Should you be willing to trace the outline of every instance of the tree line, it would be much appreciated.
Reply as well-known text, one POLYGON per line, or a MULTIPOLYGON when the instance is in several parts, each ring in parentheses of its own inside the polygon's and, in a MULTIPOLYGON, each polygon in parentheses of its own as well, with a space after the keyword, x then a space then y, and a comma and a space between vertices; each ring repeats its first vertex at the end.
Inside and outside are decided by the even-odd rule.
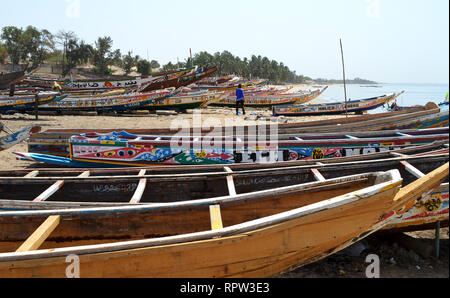
MULTIPOLYGON (((63 75, 67 75, 77 66, 87 63, 94 65, 94 72, 100 75, 106 75, 111 74, 110 66, 114 65, 122 68, 128 76, 135 66, 139 74, 144 75, 151 74, 152 70, 160 68, 164 71, 169 70, 186 68, 194 65, 203 66, 218 66, 218 75, 236 75, 251 79, 267 79, 271 83, 304 83, 308 81, 314 81, 308 76, 298 75, 282 62, 275 61, 265 57, 253 55, 249 58, 242 58, 235 56, 228 51, 218 52, 211 54, 205 51, 200 52, 182 62, 174 63, 170 62, 162 66, 155 60, 150 61, 132 53, 131 51, 123 55, 119 49, 113 49, 113 40, 108 36, 98 38, 93 45, 87 43, 71 31, 60 31, 54 35, 46 29, 41 30, 32 26, 28 26, 24 29, 13 26, 2 27, 0 38, 0 62, 5 63, 6 57, 9 56, 13 65, 18 65, 21 61, 31 62, 34 66, 48 61, 56 62, 62 65, 63 75)), ((318 81, 326 83, 332 81, 321 79, 318 81)))
POLYGON ((110 66, 114 65, 123 68, 127 75, 131 72, 133 67, 137 66, 137 71, 143 75, 147 75, 151 73, 151 68, 160 68, 158 61, 148 61, 138 56, 133 56, 131 51, 122 56, 120 49, 113 50, 113 40, 108 36, 98 38, 93 45, 87 43, 81 39, 73 31, 60 31, 54 35, 46 29, 40 30, 30 25, 24 29, 13 26, 2 27, 0 34, 0 62, 4 64, 8 55, 13 65, 19 65, 20 62, 30 63, 35 66, 45 62, 56 62, 62 65, 63 76, 68 75, 76 67, 85 63, 90 63, 94 65, 94 72, 100 75, 109 75, 112 73, 110 66))

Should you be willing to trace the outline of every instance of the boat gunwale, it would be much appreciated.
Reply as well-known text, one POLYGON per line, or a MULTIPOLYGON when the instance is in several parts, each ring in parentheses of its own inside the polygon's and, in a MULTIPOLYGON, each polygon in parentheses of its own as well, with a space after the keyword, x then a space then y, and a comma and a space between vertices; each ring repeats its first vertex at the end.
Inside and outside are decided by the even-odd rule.
POLYGON ((398 170, 390 170, 382 174, 389 180, 360 190, 319 202, 270 216, 261 218, 221 229, 159 238, 130 241, 102 244, 73 247, 51 249, 17 253, 6 253, 0 254, 0 268, 4 262, 23 261, 37 259, 65 257, 70 254, 83 255, 117 252, 145 248, 151 248, 169 245, 186 244, 218 238, 224 240, 229 237, 240 236, 250 236, 245 233, 257 233, 262 230, 282 224, 286 224, 294 221, 300 218, 327 210, 338 208, 355 202, 370 198, 372 196, 396 187, 400 188, 403 179, 402 179, 398 170))
MULTIPOLYGON (((232 175, 233 177, 237 177, 277 172, 284 172, 300 170, 306 170, 313 168, 320 170, 326 170, 334 167, 349 168, 355 165, 358 166, 362 166, 373 163, 394 163, 402 161, 408 161, 426 159, 439 159, 437 160, 448 158, 448 153, 439 153, 437 154, 429 154, 422 156, 408 156, 394 157, 379 159, 362 160, 328 163, 323 163, 317 160, 315 164, 305 165, 296 165, 281 167, 275 167, 241 170, 234 170, 231 174, 225 171, 193 173, 161 174, 150 174, 140 175, 136 172, 136 175, 115 175, 95 176, 81 177, 69 176, 53 177, 49 176, 45 177, 4 177, 0 176, 0 181, 55 181, 62 180, 75 182, 76 181, 103 180, 107 180, 112 178, 117 179, 128 179, 132 180, 139 179, 178 179, 198 177, 198 178, 215 177, 224 177, 232 175), (321 163, 320 166, 317 162, 321 163)), ((89 171, 89 169, 80 169, 74 172, 77 173, 81 173, 84 171, 89 171)), ((138 171, 141 168, 127 168, 128 171, 138 171)), ((119 172, 124 169, 114 169, 119 172)), ((224 164, 222 168, 227 167, 228 166, 224 164)), ((103 171, 107 171, 105 168, 103 171)))

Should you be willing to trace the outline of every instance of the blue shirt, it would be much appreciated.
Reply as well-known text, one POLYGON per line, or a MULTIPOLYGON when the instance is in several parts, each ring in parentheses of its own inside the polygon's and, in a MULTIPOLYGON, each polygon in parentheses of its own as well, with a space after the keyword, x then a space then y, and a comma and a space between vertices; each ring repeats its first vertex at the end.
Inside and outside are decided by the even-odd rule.
POLYGON ((243 101, 244 101, 244 93, 243 89, 239 88, 236 91, 236 101, 240 102, 243 101))

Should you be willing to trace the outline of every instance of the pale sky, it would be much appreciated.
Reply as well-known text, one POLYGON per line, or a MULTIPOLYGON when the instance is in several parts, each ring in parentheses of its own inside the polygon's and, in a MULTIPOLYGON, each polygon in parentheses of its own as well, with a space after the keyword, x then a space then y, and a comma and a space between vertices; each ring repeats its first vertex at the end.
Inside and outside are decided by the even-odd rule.
POLYGON ((339 39, 343 40, 347 79, 358 77, 388 83, 449 83, 449 0, 236 0, 172 0, 168 1, 132 0, 18 0, 12 1, 0 0, 0 27, 11 25, 24 28, 29 25, 56 33, 60 30, 73 31, 82 39, 91 44, 99 37, 110 36, 114 42, 113 47, 125 54, 129 51, 146 58, 148 52, 150 60, 156 60, 161 63, 183 61, 188 57, 190 47, 194 53, 206 51, 212 54, 226 50, 242 58, 258 55, 282 62, 297 73, 315 78, 342 79, 342 72, 339 39))

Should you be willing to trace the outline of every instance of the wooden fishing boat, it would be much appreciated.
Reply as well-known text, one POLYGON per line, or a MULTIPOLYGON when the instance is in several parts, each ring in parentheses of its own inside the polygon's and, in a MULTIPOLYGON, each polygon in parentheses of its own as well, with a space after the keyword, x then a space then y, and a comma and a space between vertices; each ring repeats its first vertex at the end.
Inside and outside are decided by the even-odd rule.
POLYGON ((186 73, 184 72, 178 74, 172 77, 163 77, 141 85, 139 88, 139 92, 146 92, 172 87, 178 88, 190 85, 202 79, 211 75, 217 71, 217 67, 207 68, 202 67, 186 73))
MULTIPOLYGON (((448 126, 448 112, 442 114, 438 106, 433 103, 429 103, 420 110, 412 113, 406 111, 375 114, 370 114, 352 117, 295 123, 282 124, 278 124, 278 134, 284 134, 307 133, 312 131, 325 133, 336 132, 362 130, 368 131, 379 130, 385 130, 427 128, 435 128, 448 126)), ((122 131, 126 129, 51 129, 44 132, 32 136, 28 143, 28 152, 32 153, 47 154, 66 157, 69 157, 69 137, 89 133, 110 133, 114 131, 122 131)), ((218 133, 223 134, 227 133, 227 127, 217 128, 200 128, 181 128, 173 130, 169 129, 131 129, 127 132, 134 134, 157 135, 189 134, 194 135, 210 135, 218 133)), ((266 135, 269 132, 270 126, 265 124, 242 126, 235 127, 236 133, 241 132, 245 135, 251 131, 256 132, 261 132, 267 129, 266 135)))
MULTIPOLYGON (((411 146, 390 151, 384 151, 360 155, 354 155, 345 157, 331 158, 320 160, 321 165, 322 164, 381 159, 407 155, 426 155, 432 152, 436 154, 448 153, 448 140, 443 141, 438 141, 423 145, 411 146)), ((223 171, 223 165, 213 164, 199 165, 194 167, 187 165, 166 166, 133 168, 91 168, 88 170, 92 173, 109 176, 125 174, 130 175, 136 174, 137 169, 141 170, 144 169, 149 173, 158 174, 169 174, 184 173, 188 172, 195 173, 215 171, 223 171)), ((17 169, 13 171, 0 171, 0 177, 22 177, 29 174, 34 177, 37 174, 47 176, 65 176, 63 175, 78 176, 89 169, 79 168, 61 168, 53 169, 49 167, 44 167, 43 164, 35 165, 37 169, 30 167, 23 169, 17 169), (55 174, 52 170, 56 170, 55 174)), ((309 165, 315 165, 319 162, 315 160, 298 160, 275 163, 248 163, 230 164, 226 166, 232 170, 247 170, 280 167, 300 166, 309 165)), ((35 153, 23 153, 21 154, 33 156, 35 153)))
POLYGON ((437 105, 444 107, 444 106, 448 106, 449 105, 449 101, 448 97, 443 101, 441 102, 437 105))
POLYGON ((61 86, 63 91, 94 91, 100 89, 104 90, 108 90, 120 88, 130 88, 137 87, 141 84, 148 82, 156 78, 152 76, 142 76, 133 78, 118 80, 73 80, 75 81, 65 80, 51 79, 36 77, 30 77, 22 81, 31 86, 39 87, 49 89, 53 88, 54 84, 56 83, 61 86))
POLYGON ((160 110, 173 110, 184 111, 188 109, 194 109, 203 107, 207 106, 210 102, 214 102, 220 99, 224 94, 224 92, 220 92, 200 91, 202 92, 197 92, 181 93, 172 97, 169 97, 162 100, 149 105, 144 106, 139 109, 146 109, 151 111, 160 110))
POLYGON ((4 74, 0 74, 0 90, 10 88, 10 84, 14 84, 22 80, 25 76, 25 70, 23 71, 13 72, 4 74))
MULTIPOLYGON (((311 92, 306 93, 302 92, 293 93, 267 94, 264 93, 260 94, 255 94, 251 93, 245 95, 245 106, 251 108, 264 108, 277 106, 297 104, 301 103, 305 103, 310 101, 316 98, 322 94, 326 89, 318 90, 311 92)), ((232 91, 224 98, 216 102, 211 104, 211 106, 234 107, 236 106, 236 99, 235 95, 232 91)))
POLYGON ((273 116, 304 116, 327 115, 338 115, 348 113, 361 113, 378 108, 394 100, 399 96, 405 92, 404 92, 366 99, 358 100, 351 100, 346 103, 345 102, 317 104, 311 105, 296 105, 284 107, 273 107, 273 116))
POLYGON ((446 152, 429 152, 424 156, 407 156, 379 158, 368 160, 342 162, 338 159, 331 163, 294 164, 288 167, 281 164, 268 167, 205 167, 201 169, 176 167, 168 168, 147 168, 91 170, 87 169, 78 170, 72 169, 45 169, 23 170, 0 172, 0 182, 2 186, 0 190, 0 209, 18 209, 63 208, 83 206, 107 206, 113 204, 163 203, 203 199, 237 193, 241 194, 278 187, 309 182, 316 177, 335 178, 343 175, 353 175, 368 171, 372 172, 398 169, 407 184, 413 181, 417 178, 407 170, 413 167, 420 173, 427 173, 449 161, 448 148, 446 152), (144 179, 146 183, 139 183, 144 179), (20 192, 14 191, 21 188, 20 192), (52 192, 47 191, 51 188, 52 192))
MULTIPOLYGON (((41 130, 41 126, 31 126, 16 132, 12 132, 9 134, 5 136, 0 136, 0 151, 2 151, 12 147, 24 141, 31 135, 35 133, 37 133, 41 130)), ((0 133, 3 129, 6 133, 6 130, 4 130, 4 126, 0 122, 0 133)))
POLYGON ((447 182, 442 184, 428 193, 424 193, 415 203, 411 208, 405 210, 381 230, 383 232, 406 232, 435 229, 437 221, 441 227, 449 227, 449 183, 447 182))
POLYGON ((178 92, 174 87, 167 89, 144 93, 131 93, 122 95, 118 95, 90 98, 86 99, 80 98, 68 98, 63 101, 39 106, 39 111, 54 111, 58 112, 73 111, 93 111, 98 112, 121 111, 135 110, 147 105, 156 103, 174 95, 178 92))
MULTIPOLYGON (((1 97, 0 98, 0 113, 15 111, 21 112, 32 111, 35 109, 36 102, 35 95, 27 96, 1 97)), ((38 108, 45 104, 56 103, 61 101, 67 97, 65 94, 61 95, 55 92, 42 92, 38 93, 38 97, 39 95, 38 108)))
MULTIPOLYGON (((85 246, 75 246, 76 242, 68 242, 73 247, 64 247, 63 243, 47 247, 41 245, 62 220, 60 215, 51 216, 15 252, 0 254, 0 277, 65 277, 67 270, 67 256, 76 256, 80 265, 79 272, 81 277, 252 277, 269 277, 287 270, 319 260, 342 249, 380 229, 394 217, 395 211, 406 206, 415 200, 415 193, 422 193, 439 185, 448 173, 448 163, 428 175, 401 189, 402 180, 399 173, 395 170, 383 173, 359 175, 373 181, 368 187, 338 196, 332 195, 307 196, 311 199, 294 209, 230 226, 226 222, 230 216, 225 212, 219 217, 221 206, 205 204, 200 208, 208 208, 210 221, 208 229, 200 232, 148 239, 143 238, 122 242, 114 242, 104 237, 100 240, 84 241, 85 246)), ((253 202, 270 197, 295 197, 301 194, 304 187, 300 185, 248 194, 246 199, 253 202)), ((348 182, 348 178, 342 178, 341 182, 348 182)), ((183 209, 177 208, 168 213, 175 212, 183 209)), ((132 224, 126 227, 133 230, 132 224)))
POLYGON ((51 79, 39 77, 29 77, 23 80, 24 83, 31 86, 49 89, 53 88, 55 83, 61 86, 63 91, 80 92, 94 92, 98 90, 103 90, 126 89, 137 88, 142 85, 155 80, 161 77, 165 77, 182 71, 185 72, 192 70, 193 68, 181 70, 172 70, 170 71, 152 74, 151 76, 130 77, 115 79, 89 79, 79 80, 57 79, 51 79))
POLYGON ((265 82, 265 80, 257 79, 248 81, 238 78, 232 82, 227 82, 229 83, 214 85, 216 84, 194 84, 190 86, 190 88, 197 89, 206 89, 212 91, 235 91, 239 86, 240 84, 245 90, 247 87, 258 86, 265 82))
POLYGON ((442 140, 448 140, 448 127, 435 129, 411 130, 342 133, 338 134, 299 134, 275 136, 266 136, 262 139, 256 135, 249 135, 241 137, 202 136, 198 137, 184 136, 155 136, 135 135, 124 132, 114 132, 110 134, 89 134, 71 137, 69 141, 70 149, 70 158, 64 158, 53 156, 32 155, 23 153, 16 153, 22 160, 42 161, 59 165, 75 167, 134 167, 158 165, 191 165, 214 164, 257 163, 272 163, 299 160, 319 160, 328 158, 361 155, 383 151, 388 151, 404 147, 419 145, 442 140))
MULTIPOLYGON (((410 183, 449 161, 448 148, 444 151, 426 152, 426 156, 420 155, 409 156, 395 152, 395 158, 384 158, 346 162, 334 161, 334 163, 321 164, 313 163, 287 166, 283 164, 270 167, 237 165, 239 167, 221 167, 185 168, 179 167, 134 169, 78 170, 74 169, 62 170, 43 169, 8 171, 0 172, 0 183, 3 187, 0 191, 0 210, 40 210, 112 207, 153 203, 166 204, 172 202, 206 199, 217 196, 223 197, 297 184, 310 182, 314 180, 334 179, 343 175, 356 175, 367 171, 371 172, 398 169, 403 177, 403 186, 410 183), (14 191, 21 188, 21 192, 14 191)), ((396 219, 383 229, 391 231, 404 230, 412 231, 426 229, 439 220, 442 227, 448 226, 448 181, 429 193, 418 196, 418 200, 411 208, 398 213, 396 219)))

